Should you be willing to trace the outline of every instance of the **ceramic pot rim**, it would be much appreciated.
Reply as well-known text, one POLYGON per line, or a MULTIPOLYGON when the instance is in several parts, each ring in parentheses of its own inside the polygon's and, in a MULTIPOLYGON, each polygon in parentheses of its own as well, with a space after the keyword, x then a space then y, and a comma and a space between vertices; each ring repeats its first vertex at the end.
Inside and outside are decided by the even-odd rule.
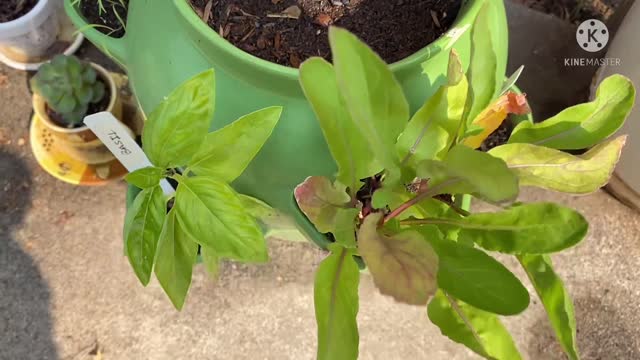
POLYGON ((21 35, 29 31, 30 28, 37 27, 47 19, 47 16, 41 16, 43 13, 48 15, 51 12, 54 5, 51 0, 39 0, 35 6, 28 12, 20 17, 5 23, 0 23, 0 39, 6 39, 21 35))

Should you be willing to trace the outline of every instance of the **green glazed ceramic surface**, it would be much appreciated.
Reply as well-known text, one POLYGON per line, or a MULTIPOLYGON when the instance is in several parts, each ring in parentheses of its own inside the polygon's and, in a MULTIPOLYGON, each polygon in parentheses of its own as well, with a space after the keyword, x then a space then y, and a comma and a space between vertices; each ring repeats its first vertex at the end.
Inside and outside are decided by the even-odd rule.
MULTIPOLYGON (((333 176, 336 169, 316 119, 304 97, 298 82, 298 71, 257 58, 233 46, 211 29, 196 15, 186 0, 131 0, 126 35, 120 39, 111 38, 90 27, 71 4, 72 0, 65 0, 65 9, 71 19, 87 38, 126 69, 133 89, 144 111, 148 113, 173 89, 189 78, 209 68, 216 69, 216 110, 212 130, 223 127, 243 115, 265 107, 277 105, 284 107, 284 113, 271 138, 245 172, 233 185, 237 191, 260 199, 293 217, 304 232, 320 245, 326 244, 326 240, 300 212, 293 199, 293 189, 307 177, 313 175, 333 176)), ((470 32, 472 24, 484 1, 480 0, 466 0, 452 28, 442 37, 408 58, 390 66, 402 85, 413 112, 444 82, 449 48, 456 48, 464 64, 468 64, 470 53, 470 32)), ((498 60, 498 81, 502 81, 506 69, 508 36, 507 23, 503 1, 489 0, 493 40, 498 60)), ((130 191, 129 204, 134 191, 130 191)))

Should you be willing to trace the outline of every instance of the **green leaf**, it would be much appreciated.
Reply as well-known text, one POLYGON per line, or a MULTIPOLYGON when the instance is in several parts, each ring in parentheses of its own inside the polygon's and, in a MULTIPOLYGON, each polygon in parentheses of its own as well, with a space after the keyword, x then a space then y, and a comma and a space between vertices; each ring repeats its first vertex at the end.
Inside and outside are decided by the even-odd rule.
POLYGON ((315 226, 318 231, 322 233, 332 232, 335 228, 337 214, 339 209, 353 207, 350 204, 351 198, 346 192, 344 186, 338 183, 333 184, 326 177, 318 176, 311 176, 295 188, 294 193, 295 198, 300 209, 315 226))
POLYGON ((449 82, 438 90, 412 118, 403 132, 398 139, 396 146, 399 158, 403 159, 402 164, 408 164, 414 169, 421 160, 440 159, 455 139, 459 132, 468 90, 468 82, 463 72, 459 57, 454 49, 450 53, 447 78, 449 82))
POLYGON ((67 113, 72 112, 77 105, 77 103, 75 99, 71 94, 67 94, 62 97, 55 107, 54 110, 61 113, 67 113))
POLYGON ((331 254, 321 262, 316 274, 314 290, 314 297, 316 318, 318 329, 318 345, 317 360, 354 360, 358 358, 359 337, 356 317, 358 312, 359 305, 358 290, 360 272, 351 251, 334 244, 330 245, 331 254))
POLYGON ((132 205, 128 210, 125 218, 124 235, 127 255, 137 277, 144 286, 148 285, 154 261, 157 245, 163 225, 166 212, 166 203, 162 190, 158 185, 141 191, 136 197, 132 205))
POLYGON ((443 239, 438 229, 433 226, 423 226, 419 230, 435 249, 439 259, 438 280, 438 286, 455 297, 479 309, 502 315, 515 315, 526 309, 529 304, 529 293, 519 280, 503 265, 492 257, 480 250, 454 241, 443 239))
POLYGON ((366 217, 358 232, 358 246, 359 252, 367 265, 375 283, 382 294, 389 295, 398 301, 414 305, 425 305, 430 296, 434 294, 437 288, 436 278, 438 269, 438 258, 433 249, 420 233, 416 231, 407 231, 392 235, 383 234, 378 229, 378 225, 382 218, 382 213, 374 213, 366 217))
POLYGON ((626 141, 626 136, 622 136, 597 145, 583 155, 575 156, 558 150, 530 144, 508 144, 496 147, 489 151, 490 155, 504 160, 512 171, 518 176, 521 186, 532 186, 569 193, 580 194, 592 193, 607 184, 614 170, 626 141))
POLYGON ((159 168, 153 167, 146 167, 134 171, 130 173, 125 176, 125 180, 130 184, 142 189, 153 187, 159 184, 160 180, 164 177, 164 170, 159 168))
POLYGON ((166 168, 185 166, 198 149, 208 131, 213 117, 215 105, 215 78, 213 70, 208 70, 187 81, 174 90, 149 116, 145 124, 142 137, 144 151, 156 167, 166 168))
POLYGON ((472 28, 471 39, 471 55, 469 67, 467 75, 469 83, 469 92, 467 122, 472 122, 479 113, 489 105, 494 98, 498 90, 496 82, 497 60, 491 38, 490 4, 487 0, 479 12, 472 28))
POLYGON ((458 145, 453 148, 442 162, 429 160, 421 162, 416 172, 420 178, 429 179, 430 192, 434 195, 441 194, 470 194, 491 202, 497 202, 512 201, 517 197, 519 190, 517 178, 508 168, 504 161, 482 152, 471 149, 463 145, 458 145))
POLYGON ((183 228, 197 243, 211 248, 218 256, 243 261, 263 262, 268 260, 266 244, 260 228, 256 221, 246 211, 236 193, 228 184, 205 177, 182 177, 178 178, 180 183, 177 189, 175 206, 179 221, 183 228))
POLYGON ((100 101, 104 97, 106 92, 105 87, 103 83, 97 82, 99 83, 95 83, 92 89, 92 94, 91 103, 96 103, 100 101))
POLYGON ((522 255, 517 257, 525 270, 544 306, 556 335, 567 356, 572 360, 579 360, 576 337, 576 323, 573 304, 569 295, 564 286, 562 281, 554 271, 550 257, 546 255, 522 255))
POLYGON ((477 124, 470 124, 467 128, 464 134, 461 136, 461 140, 470 137, 478 135, 480 135, 485 129, 484 127, 477 124))
POLYGON ((509 91, 515 85, 522 74, 525 67, 526 66, 522 65, 504 82, 501 92, 501 95, 503 95, 509 91))
POLYGON ((339 208, 335 217, 335 225, 333 230, 331 231, 335 238, 336 243, 348 248, 356 248, 356 219, 360 212, 360 209, 354 208, 339 208))
POLYGON ((196 261, 198 246, 182 229, 176 218, 175 208, 173 208, 166 217, 160 237, 156 254, 155 266, 154 271, 160 284, 172 302, 176 309, 181 310, 184 304, 185 298, 191 283, 193 265, 196 261))
POLYGON ((243 194, 238 194, 242 204, 248 214, 257 219, 263 229, 264 237, 268 238, 272 237, 284 240, 296 242, 308 242, 308 238, 301 232, 293 218, 277 210, 260 200, 243 194))
POLYGON ((467 78, 463 71, 461 61, 455 49, 452 49, 450 53, 448 71, 448 86, 446 91, 446 95, 436 111, 438 115, 435 119, 436 123, 448 132, 449 136, 449 140, 445 151, 438 153, 441 159, 445 154, 446 149, 449 149, 459 135, 461 131, 464 127, 463 120, 469 94, 469 83, 467 78))
POLYGON ((459 238, 470 239, 487 250, 513 254, 541 254, 559 251, 570 247, 582 240, 587 233, 588 223, 584 217, 575 210, 551 203, 532 203, 530 204, 519 204, 500 212, 473 214, 457 222, 461 228, 459 238))
POLYGON ((214 132, 207 134, 199 149, 188 164, 188 168, 198 175, 205 176, 210 176, 222 181, 231 182, 240 176, 268 139, 278 122, 282 111, 282 107, 270 107, 249 114, 214 132))
POLYGON ((399 138, 396 144, 397 153, 403 164, 407 164, 415 167, 420 161, 438 158, 438 154, 445 150, 449 142, 449 133, 437 123, 436 117, 447 114, 436 114, 441 102, 446 102, 447 88, 443 86, 416 112, 399 138))
POLYGON ((210 275, 212 279, 216 279, 218 277, 220 260, 215 251, 210 248, 205 246, 201 246, 200 249, 202 261, 210 275))
POLYGON ((428 316, 432 323, 439 327, 442 333, 453 341, 464 345, 478 354, 488 359, 509 360, 518 360, 522 358, 510 334, 496 315, 480 310, 444 294, 439 290, 428 305, 428 316))
POLYGON ((539 123, 521 122, 513 131, 508 143, 528 143, 558 149, 568 150, 589 148, 616 132, 623 124, 632 109, 635 99, 635 90, 631 81, 622 75, 613 75, 603 80, 597 90, 595 100, 591 102, 578 105, 568 108, 551 118, 539 123))
POLYGON ((353 195, 360 187, 360 180, 374 175, 380 172, 382 168, 371 154, 369 144, 354 122, 346 108, 340 93, 333 66, 322 58, 311 58, 303 63, 300 68, 300 81, 306 97, 309 101, 316 115, 332 155, 338 166, 337 180, 346 185, 353 195))
POLYGON ((333 61, 340 91, 352 118, 362 134, 369 143, 372 152, 388 172, 397 174, 399 162, 395 152, 395 144, 398 136, 404 128, 409 118, 409 106, 400 85, 384 61, 354 35, 343 29, 331 27, 329 31, 329 39, 333 56, 333 61))

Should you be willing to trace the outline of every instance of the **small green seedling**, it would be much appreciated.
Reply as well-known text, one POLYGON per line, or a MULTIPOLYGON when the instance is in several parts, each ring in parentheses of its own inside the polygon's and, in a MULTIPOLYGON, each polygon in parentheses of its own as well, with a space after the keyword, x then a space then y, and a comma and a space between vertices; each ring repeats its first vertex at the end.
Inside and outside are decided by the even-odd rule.
POLYGON ((89 63, 83 62, 74 56, 58 55, 50 62, 41 66, 37 73, 31 80, 32 90, 43 97, 50 108, 59 114, 69 128, 74 128, 81 124, 90 104, 100 102, 105 95, 105 84, 99 80, 96 72, 89 63))
POLYGON ((300 68, 300 80, 307 98, 311 103, 338 168, 336 179, 311 176, 294 191, 298 205, 320 232, 332 234, 335 240, 329 247, 330 254, 318 267, 315 282, 315 308, 318 331, 317 359, 357 359, 359 340, 357 321, 359 272, 358 261, 361 257, 380 292, 404 303, 426 307, 425 314, 446 336, 488 359, 522 359, 517 347, 498 317, 518 314, 527 308, 531 297, 522 282, 489 253, 497 252, 514 256, 523 267, 546 310, 561 345, 570 359, 579 359, 573 304, 548 255, 574 246, 586 236, 589 223, 575 210, 553 203, 517 203, 520 185, 578 194, 592 193, 607 183, 618 160, 626 137, 607 139, 621 127, 634 103, 635 89, 629 80, 616 74, 603 81, 593 102, 575 106, 540 124, 525 121, 516 126, 508 142, 485 152, 477 150, 511 113, 521 115, 530 112, 524 96, 512 92, 496 80, 497 64, 484 7, 473 26, 471 60, 466 74, 455 50, 450 53, 447 80, 412 117, 401 87, 387 65, 373 51, 346 30, 331 28, 329 33, 334 65, 319 58, 308 59, 300 68), (496 212, 471 213, 468 209, 469 196, 499 206, 496 212), (588 149, 583 155, 573 155, 561 150, 588 149))
POLYGON ((128 3, 123 0, 71 0, 71 6, 76 7, 83 2, 93 2, 97 4, 98 9, 98 13, 101 18, 110 12, 113 14, 118 21, 120 25, 118 28, 114 28, 101 24, 89 24, 82 28, 77 30, 78 34, 86 29, 91 28, 99 29, 108 36, 120 31, 126 31, 126 21, 123 19, 121 14, 125 14, 128 10, 128 3))
POLYGON ((246 262, 263 262, 269 259, 261 227, 248 210, 247 197, 237 194, 229 184, 243 172, 270 136, 280 117, 282 109, 278 107, 265 108, 245 116, 214 132, 208 133, 214 115, 215 93, 215 79, 213 69, 196 76, 179 87, 151 113, 145 124, 142 138, 143 149, 154 166, 134 171, 125 178, 129 183, 142 189, 127 212, 124 230, 126 253, 137 276, 145 287, 149 282, 152 270, 176 308, 182 309, 191 281, 192 269, 199 251, 203 261, 215 275, 220 258, 246 262), (163 178, 170 178, 178 183, 175 195, 165 196, 159 184, 163 178))

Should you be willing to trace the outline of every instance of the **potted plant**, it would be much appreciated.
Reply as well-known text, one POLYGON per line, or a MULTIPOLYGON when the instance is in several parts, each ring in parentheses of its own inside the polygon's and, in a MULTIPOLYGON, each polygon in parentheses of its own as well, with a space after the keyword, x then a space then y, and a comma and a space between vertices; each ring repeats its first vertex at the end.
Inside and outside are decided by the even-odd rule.
POLYGON ((176 308, 181 309, 191 282, 191 271, 199 253, 211 272, 215 273, 220 257, 248 262, 263 262, 268 260, 267 248, 260 226, 247 209, 246 200, 228 185, 241 174, 266 142, 276 126, 283 109, 279 107, 269 107, 241 117, 219 130, 207 134, 215 108, 214 71, 208 70, 187 81, 176 89, 148 117, 142 135, 143 149, 153 166, 140 169, 127 175, 126 180, 141 190, 126 215, 124 233, 126 253, 137 276, 143 285, 148 285, 152 271, 176 308), (159 183, 165 178, 173 180, 176 185, 176 194, 165 195, 159 183))
MULTIPOLYGON (((301 227, 318 241, 323 239, 300 212, 292 199, 293 189, 310 174, 330 175, 335 172, 335 166, 309 105, 299 85, 297 69, 265 60, 235 46, 220 35, 220 28, 212 29, 210 25, 214 15, 225 12, 228 1, 212 2, 207 16, 205 12, 208 1, 173 0, 157 2, 151 7, 144 2, 130 2, 127 18, 127 33, 122 39, 114 39, 87 25, 78 7, 73 6, 74 0, 65 0, 65 10, 76 26, 93 42, 107 54, 119 61, 127 70, 133 89, 143 109, 149 114, 178 84, 206 69, 216 68, 217 101, 225 106, 216 107, 216 118, 223 120, 214 122, 212 130, 217 130, 242 115, 274 104, 283 105, 282 122, 260 153, 233 185, 237 191, 256 197, 295 217, 301 227), (202 15, 195 12, 191 4, 204 5, 202 15), (277 177, 265 176, 273 171, 282 175, 277 177)), ((504 80, 507 52, 507 24, 503 1, 470 0, 466 1, 440 2, 460 5, 458 13, 425 13, 415 25, 417 31, 428 24, 430 29, 440 29, 444 34, 392 64, 391 68, 407 95, 411 111, 417 110, 425 98, 433 94, 445 79, 448 49, 455 48, 464 61, 470 57, 470 35, 482 6, 486 3, 489 9, 481 20, 489 24, 492 31, 485 34, 483 40, 496 54, 496 70, 493 82, 499 86, 504 80)), ((295 27, 304 24, 313 30, 309 36, 326 38, 315 33, 326 34, 327 27, 320 17, 287 9, 283 2, 275 13, 246 14, 237 11, 240 17, 260 16, 260 22, 269 19, 295 27)), ((275 37, 265 40, 269 49, 276 46, 275 37)), ((392 13, 394 21, 401 21, 400 13, 392 13)), ((252 2, 272 5, 279 2, 252 2)))
MULTIPOLYGON (((607 183, 619 159, 627 136, 609 138, 622 126, 634 104, 635 90, 629 79, 615 74, 601 82, 593 102, 568 108, 556 116, 536 124, 525 120, 515 127, 506 142, 484 152, 477 149, 502 125, 509 113, 523 114, 529 110, 524 96, 509 91, 512 81, 497 89, 486 80, 494 75, 483 65, 492 62, 493 55, 472 32, 472 54, 468 71, 464 74, 458 53, 451 51, 446 83, 411 117, 400 85, 384 62, 356 37, 341 29, 331 29, 330 38, 334 65, 317 57, 301 65, 301 84, 313 107, 338 168, 335 179, 311 175, 295 189, 296 201, 320 232, 332 232, 334 241, 329 246, 330 254, 318 267, 315 282, 315 305, 318 328, 318 359, 355 359, 358 355, 358 264, 361 257, 380 291, 403 303, 426 307, 429 320, 441 329, 442 334, 488 359, 521 359, 521 355, 499 317, 521 313, 529 304, 529 292, 511 272, 488 253, 496 252, 514 256, 522 266, 546 310, 559 342, 569 359, 579 359, 573 302, 554 270, 549 254, 567 249, 584 239, 589 223, 576 211, 553 203, 516 203, 520 185, 574 194, 589 194, 607 183), (468 196, 498 205, 494 212, 472 213, 468 206, 468 196), (590 149, 582 155, 567 154, 564 149, 590 149)), ((483 32, 489 28, 477 27, 474 31, 483 32)))
POLYGON ((56 41, 58 33, 58 23, 56 13, 58 9, 55 0, 5 0, 0 5, 0 52, 10 59, 21 62, 35 62, 44 56, 52 44, 56 41))
POLYGON ((42 66, 31 80, 31 85, 33 92, 33 107, 37 116, 50 131, 55 140, 54 145, 59 147, 66 153, 77 160, 90 164, 100 164, 110 161, 115 158, 96 136, 82 122, 85 116, 95 113, 105 111, 111 112, 116 118, 120 118, 122 114, 122 106, 115 82, 111 75, 102 67, 93 63, 84 62, 73 56, 58 55, 50 62, 42 66))
MULTIPOLYGON (((625 145, 626 136, 610 138, 623 124, 634 103, 635 90, 629 79, 616 74, 603 81, 593 102, 571 107, 543 123, 520 122, 505 142, 485 151, 477 150, 503 124, 509 114, 523 114, 529 111, 525 96, 512 91, 513 80, 500 87, 493 86, 495 55, 479 35, 491 31, 486 23, 473 30, 469 70, 465 71, 457 51, 449 51, 446 80, 413 116, 401 86, 388 65, 353 34, 335 27, 329 33, 334 65, 321 58, 312 58, 301 64, 300 83, 313 109, 338 170, 335 179, 313 173, 295 188, 295 201, 319 233, 331 233, 328 256, 317 268, 314 298, 318 331, 317 359, 357 359, 359 343, 357 321, 360 268, 365 265, 379 290, 399 302, 425 307, 428 319, 446 336, 488 359, 521 359, 520 352, 498 316, 514 316, 527 308, 531 297, 521 281, 489 253, 493 252, 514 256, 524 269, 547 312, 559 342, 570 359, 579 359, 573 302, 555 271, 549 255, 578 244, 588 232, 587 220, 575 210, 554 203, 517 203, 520 186, 531 186, 574 194, 590 194, 607 183, 625 145), (492 212, 472 213, 468 205, 471 197, 499 206, 492 212), (590 149, 582 155, 573 155, 561 150, 578 147, 590 149)), ((153 271, 177 308, 183 307, 198 249, 213 273, 221 259, 251 262, 267 260, 266 248, 246 203, 225 184, 237 178, 274 130, 281 109, 269 108, 247 116, 208 135, 202 134, 213 111, 212 72, 207 72, 182 85, 151 114, 142 142, 154 166, 131 173, 126 180, 142 189, 126 214, 125 235, 128 259, 144 285, 153 271), (174 201, 163 195, 157 183, 166 176, 179 182, 174 201), (176 137, 165 136, 177 129, 176 137)))

